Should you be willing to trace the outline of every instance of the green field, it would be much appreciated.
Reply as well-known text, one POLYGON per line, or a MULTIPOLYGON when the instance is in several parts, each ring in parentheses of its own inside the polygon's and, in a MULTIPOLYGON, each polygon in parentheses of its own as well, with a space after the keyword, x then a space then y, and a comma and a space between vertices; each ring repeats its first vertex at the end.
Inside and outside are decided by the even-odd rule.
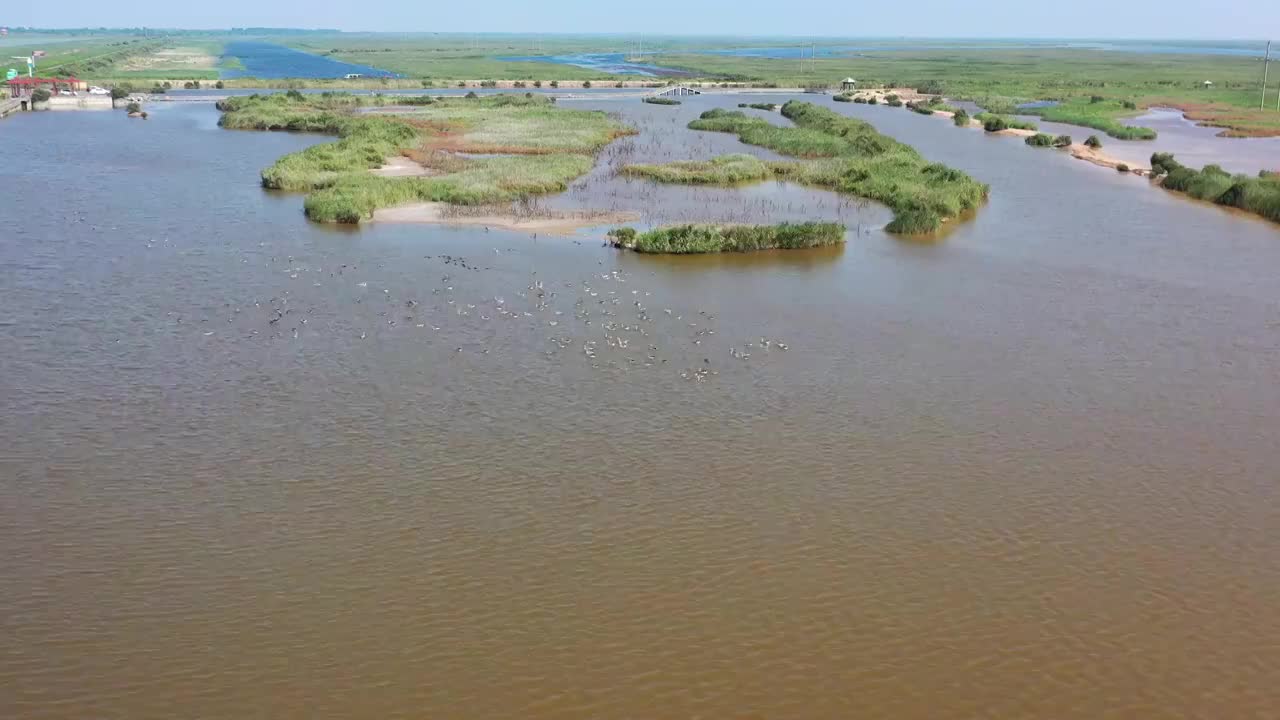
POLYGON ((77 38, 60 38, 54 37, 33 41, 23 39, 22 44, 14 43, 0 47, 3 52, 4 69, 12 68, 25 75, 26 63, 8 56, 25 56, 42 49, 47 55, 36 59, 36 75, 41 76, 63 76, 70 75, 85 79, 91 79, 113 71, 131 59, 150 55, 164 47, 164 41, 120 36, 77 38))
MULTIPOLYGON (((1280 134, 1280 111, 1258 112, 1262 69, 1260 60, 1247 57, 1134 53, 1045 48, 1032 50, 1008 49, 893 50, 871 52, 859 57, 819 57, 813 61, 693 54, 658 55, 656 64, 693 71, 697 75, 790 87, 816 85, 834 86, 847 75, 858 79, 860 87, 911 87, 957 99, 1005 101, 1004 107, 983 105, 995 111, 1009 112, 1013 103, 1036 100, 1061 100, 1075 107, 1099 95, 1106 103, 1066 120, 1065 107, 1060 121, 1069 122, 1088 117, 1091 127, 1110 131, 1121 117, 1135 113, 1120 103, 1127 100, 1139 107, 1170 105, 1191 110, 1193 118, 1211 121, 1224 119, 1242 134, 1280 134), (1206 90, 1204 80, 1214 83, 1206 90)), ((1044 119, 1059 120, 1054 111, 1046 111, 1044 119)), ((1274 108, 1275 98, 1272 94, 1269 107, 1274 108)))
MULTIPOLYGON (((687 73, 681 80, 780 87, 835 86, 845 77, 856 77, 860 87, 911 87, 956 99, 973 100, 992 112, 1009 114, 1018 102, 1055 99, 1063 105, 1034 111, 1046 119, 1085 125, 1118 137, 1133 137, 1121 121, 1151 105, 1183 108, 1190 118, 1239 136, 1280 134, 1280 112, 1275 111, 1275 90, 1268 99, 1268 111, 1259 111, 1261 60, 1246 56, 1142 53, 1054 47, 1018 48, 1010 41, 948 41, 953 47, 939 50, 920 40, 918 50, 907 40, 813 38, 815 46, 858 45, 863 51, 845 56, 823 56, 804 60, 709 54, 695 51, 749 47, 806 46, 792 38, 690 37, 645 37, 643 62, 687 73)), ((463 80, 619 81, 645 79, 555 63, 502 60, 506 57, 541 57, 577 53, 633 53, 640 49, 637 35, 581 35, 298 32, 259 36, 181 31, 162 38, 144 38, 133 32, 7 38, 4 46, 16 51, 40 48, 49 51, 40 71, 68 71, 89 79, 214 79, 219 68, 173 62, 174 49, 201 47, 217 57, 224 42, 247 38, 272 42, 345 61, 386 69, 406 76, 396 80, 236 80, 235 86, 314 87, 442 87, 463 80)), ((236 69, 238 61, 228 57, 221 69, 236 69)))

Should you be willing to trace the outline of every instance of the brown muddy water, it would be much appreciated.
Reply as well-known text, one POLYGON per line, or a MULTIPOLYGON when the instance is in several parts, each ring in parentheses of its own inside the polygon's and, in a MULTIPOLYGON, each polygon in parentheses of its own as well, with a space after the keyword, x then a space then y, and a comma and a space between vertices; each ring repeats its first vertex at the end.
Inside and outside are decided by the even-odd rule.
MULTIPOLYGON (((992 185, 991 203, 939 243, 904 242, 878 231, 888 213, 796 187, 739 196, 666 189, 599 176, 549 204, 660 204, 653 216, 841 217, 858 231, 838 250, 690 258, 641 257, 601 247, 601 230, 556 239, 472 228, 378 225, 344 231, 307 224, 298 197, 261 191, 260 167, 319 138, 218 130, 211 105, 171 105, 144 123, 113 114, 31 114, 4 121, 12 161, 0 167, 6 223, 0 242, 0 548, 0 718, 317 718, 1264 718, 1280 716, 1280 295, 1280 228, 1149 188, 1142 180, 909 113, 839 106, 992 185)), ((588 100, 654 129, 617 155, 744 149, 725 136, 692 137, 682 122, 721 99, 695 98, 674 110, 627 100, 588 100)))

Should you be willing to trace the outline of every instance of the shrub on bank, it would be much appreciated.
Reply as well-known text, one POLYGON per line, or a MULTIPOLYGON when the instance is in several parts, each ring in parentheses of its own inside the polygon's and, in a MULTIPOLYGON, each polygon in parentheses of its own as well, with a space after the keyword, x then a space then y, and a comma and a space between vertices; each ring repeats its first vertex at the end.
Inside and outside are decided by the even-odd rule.
POLYGON ((126 105, 126 113, 130 114, 141 113, 141 107, 138 102, 131 102, 126 105))
POLYGON ((886 102, 892 103, 892 102, 900 99, 898 95, 893 93, 889 93, 885 97, 886 102))
POLYGON ((989 123, 998 128, 995 130, 988 129, 989 132, 996 132, 1007 129, 1016 129, 1038 131, 1038 127, 1035 123, 1022 120, 1004 115, 987 112, 983 112, 975 116, 976 119, 983 123, 985 129, 989 123))
POLYGON ((31 93, 31 100, 34 102, 45 102, 49 100, 51 96, 50 91, 44 88, 38 88, 31 93))
POLYGON ((1068 147, 1073 144, 1073 140, 1071 136, 1067 135, 1060 135, 1053 139, 1053 147, 1062 148, 1068 147))
POLYGON ((770 225, 736 225, 724 226, 704 224, 695 224, 666 227, 640 233, 630 228, 618 228, 609 233, 610 240, 616 246, 644 253, 673 254, 693 254, 727 252, 744 252, 772 249, 802 249, 837 244, 844 241, 845 227, 838 223, 805 222, 770 225))
POLYGON ((967 127, 970 123, 970 117, 967 111, 962 108, 961 109, 957 109, 953 116, 953 123, 958 127, 967 127))
POLYGON ((1129 166, 1125 163, 1118 163, 1116 166, 1116 170, 1121 173, 1129 173, 1131 170, 1129 166))
POLYGON ((942 219, 937 213, 931 210, 922 208, 917 208, 897 213, 893 219, 885 228, 887 232, 898 234, 916 235, 925 234, 936 231, 941 227, 942 219))
POLYGON ((983 120, 983 127, 986 132, 1000 132, 1009 128, 1008 122, 1003 116, 997 115, 993 115, 983 120))
POLYGON ((1280 180, 1269 176, 1253 177, 1241 174, 1231 175, 1218 165, 1210 164, 1198 171, 1181 165, 1169 153, 1155 153, 1152 157, 1153 174, 1164 174, 1163 187, 1168 190, 1187 194, 1198 199, 1251 212, 1280 223, 1280 180))
POLYGON ((166 91, 164 87, 160 84, 156 84, 149 90, 150 94, 164 94, 166 91))
POLYGON ((878 101, 877 97, 873 95, 867 100, 867 104, 872 105, 877 105, 879 101, 878 101))
POLYGON ((114 100, 118 100, 123 99, 129 96, 132 90, 130 86, 126 84, 122 84, 113 87, 110 92, 110 97, 114 100))
POLYGON ((1037 133, 1037 134, 1030 136, 1025 139, 1025 143, 1030 146, 1037 147, 1050 147, 1054 145, 1054 137, 1050 135, 1042 133, 1037 133))
POLYGON ((1095 150, 1100 149, 1104 146, 1103 145, 1099 138, 1095 135, 1090 135, 1084 142, 1085 146, 1095 150))
POLYGON ((1173 154, 1169 153, 1156 152, 1151 155, 1150 162, 1153 176, 1157 176, 1166 174, 1182 167, 1174 158, 1173 154))
POLYGON ((868 104, 868 99, 862 96, 858 96, 853 98, 853 102, 859 104, 868 104))
POLYGON ((853 101, 853 96, 847 93, 837 94, 838 95, 833 96, 833 100, 837 102, 843 102, 847 103, 853 101))
POLYGON ((641 100, 643 103, 668 106, 676 105, 680 105, 682 101, 680 101, 665 97, 646 97, 641 100))
POLYGON ((592 85, 591 81, 587 80, 588 81, 583 81, 582 86, 582 88, 587 89, 591 89, 592 85))
POLYGON ((899 99, 895 97, 895 98, 891 100, 887 100, 887 105, 895 108, 903 106, 903 102, 899 99))

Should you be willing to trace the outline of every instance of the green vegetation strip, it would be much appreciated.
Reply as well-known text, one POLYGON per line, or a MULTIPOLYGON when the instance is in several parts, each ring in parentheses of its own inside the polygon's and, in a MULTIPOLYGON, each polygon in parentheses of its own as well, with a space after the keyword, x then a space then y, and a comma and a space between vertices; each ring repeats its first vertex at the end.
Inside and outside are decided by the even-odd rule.
POLYGON ((733 185, 761 181, 773 177, 773 171, 769 165, 754 156, 746 154, 731 154, 704 161, 681 161, 658 165, 629 165, 622 169, 622 174, 637 177, 645 177, 666 183, 704 185, 733 185))
POLYGON ((1170 153, 1154 153, 1151 158, 1152 174, 1156 176, 1163 175, 1163 187, 1167 190, 1184 193, 1198 199, 1250 212, 1280 223, 1280 175, 1263 171, 1256 177, 1241 174, 1231 175, 1217 165, 1207 165, 1199 171, 1183 166, 1170 153))
POLYGON ((838 223, 806 223, 767 225, 726 225, 695 224, 666 227, 640 233, 631 228, 618 228, 609 232, 609 239, 616 246, 644 253, 671 254, 694 254, 728 252, 743 252, 772 249, 800 249, 832 245, 844 242, 845 227, 838 223))
POLYGON ((692 129, 735 133, 745 143, 765 147, 806 161, 765 162, 747 155, 728 155, 704 162, 681 162, 659 165, 627 165, 623 173, 665 182, 696 184, 731 184, 774 178, 812 185, 882 202, 895 212, 895 217, 886 229, 890 232, 912 234, 936 231, 944 220, 976 208, 987 196, 989 188, 960 171, 927 161, 913 148, 877 132, 870 124, 809 103, 792 101, 783 105, 782 114, 793 122, 795 127, 781 127, 737 111, 709 110, 688 125, 692 129))
POLYGON ((664 97, 645 97, 642 101, 647 104, 664 105, 670 106, 673 105, 680 105, 681 101, 676 100, 664 97))
POLYGON ((1124 117, 1136 114, 1136 106, 1131 102, 1108 101, 1096 96, 1094 98, 1082 100, 1078 99, 1050 106, 1022 109, 1021 113, 1039 116, 1047 121, 1077 125, 1100 130, 1112 137, 1125 140, 1154 140, 1157 136, 1156 131, 1149 128, 1123 125, 1119 120, 1124 117))
POLYGON ((1035 147, 1049 147, 1064 148, 1072 145, 1072 138, 1067 135, 1054 136, 1043 133, 1039 133, 1027 137, 1025 141, 1027 145, 1035 147))
POLYGON ((565 190, 569 182, 587 172, 593 164, 593 155, 626 129, 599 112, 557 109, 548 98, 499 95, 472 99, 393 98, 332 93, 306 95, 293 91, 281 94, 229 98, 218 105, 225 112, 220 122, 224 128, 305 131, 337 135, 339 139, 282 157, 262 172, 263 187, 310 193, 303 204, 308 218, 321 222, 357 223, 370 217, 375 209, 413 202, 442 202, 469 206, 501 202, 565 190), (422 177, 380 177, 368 172, 399 154, 420 157, 431 175, 422 177), (414 105, 396 110, 396 115, 355 113, 363 105, 414 105), (452 152, 434 152, 437 146, 466 151, 510 153, 495 157, 465 157, 452 152))
POLYGON ((987 132, 997 132, 1008 129, 1014 129, 1038 131, 1038 126, 1032 122, 1019 120, 1009 116, 987 112, 982 112, 974 116, 983 126, 987 132))

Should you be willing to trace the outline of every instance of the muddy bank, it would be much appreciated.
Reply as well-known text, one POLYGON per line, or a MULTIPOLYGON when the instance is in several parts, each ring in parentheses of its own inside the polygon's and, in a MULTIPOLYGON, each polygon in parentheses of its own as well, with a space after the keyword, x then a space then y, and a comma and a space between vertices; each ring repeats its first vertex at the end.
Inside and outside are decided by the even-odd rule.
POLYGON ((407 157, 401 156, 394 156, 386 159, 381 167, 368 170, 371 174, 382 177, 420 177, 440 175, 440 171, 425 166, 407 157))

